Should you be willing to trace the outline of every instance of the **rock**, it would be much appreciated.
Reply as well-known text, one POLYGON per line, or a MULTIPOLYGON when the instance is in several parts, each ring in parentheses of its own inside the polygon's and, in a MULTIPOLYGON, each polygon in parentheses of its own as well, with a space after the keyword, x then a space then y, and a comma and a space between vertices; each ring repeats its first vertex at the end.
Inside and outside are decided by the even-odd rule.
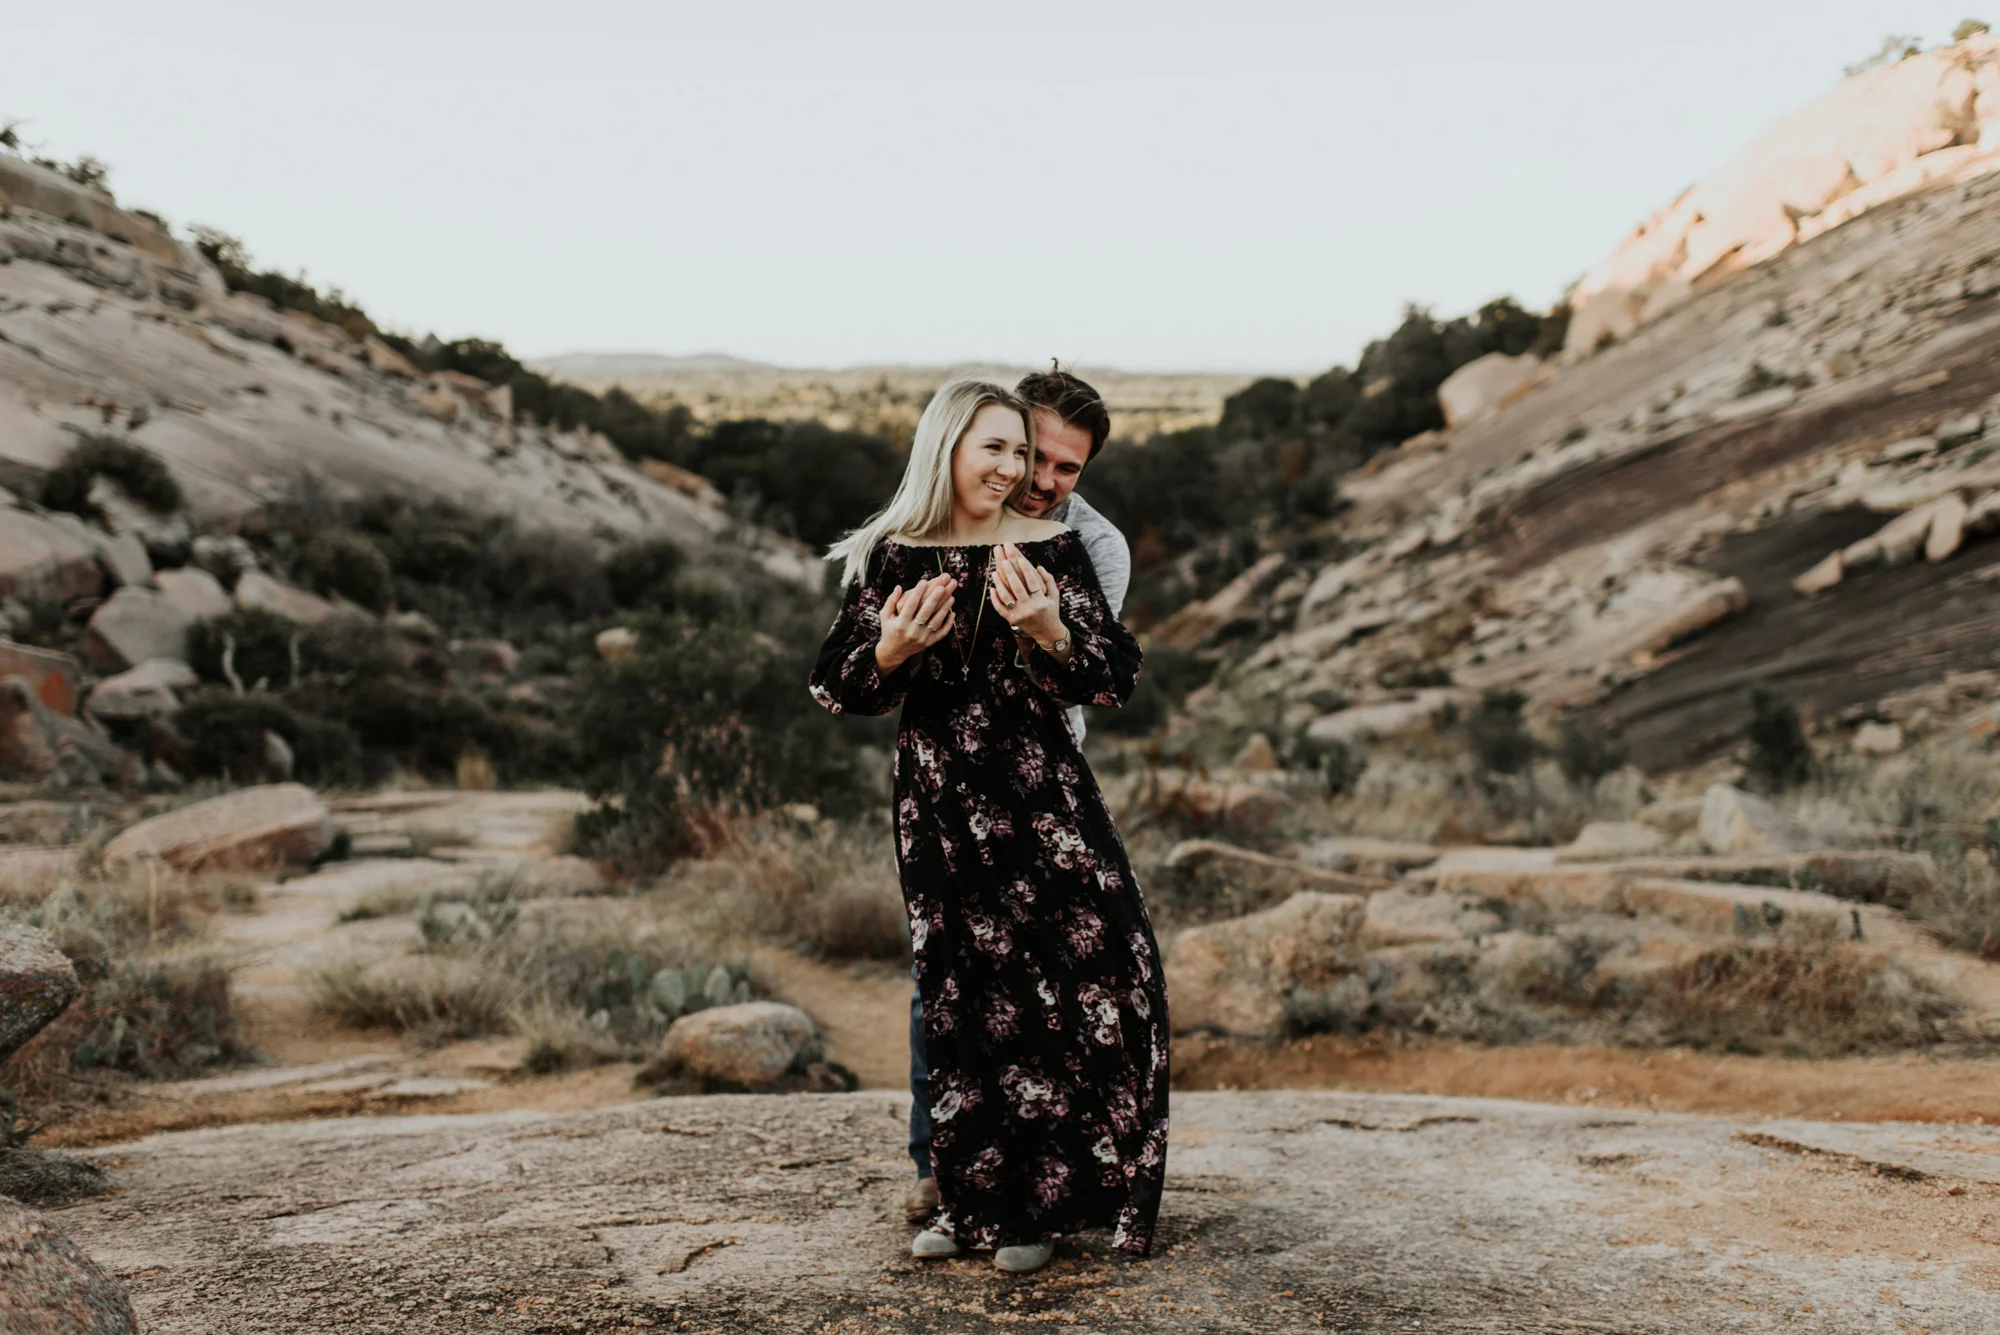
POLYGON ((1483 991, 1511 1000, 1549 1001, 1561 997, 1571 990, 1569 976, 1576 959, 1570 947, 1559 937, 1507 930, 1488 937, 1473 967, 1472 975, 1483 991))
POLYGON ((1798 597, 1809 597, 1838 585, 1844 577, 1844 560, 1842 551, 1835 551, 1793 581, 1793 588, 1798 597))
POLYGON ((1363 943, 1370 949, 1440 942, 1454 942, 1499 930, 1503 922, 1498 914, 1485 907, 1479 896, 1392 888, 1375 892, 1367 900, 1363 922, 1363 943))
POLYGON ((0 1198, 0 1329, 11 1335, 136 1335, 138 1325, 125 1290, 38 1212, 0 1198))
POLYGON ((761 1001, 712 1007, 675 1020, 663 1039, 661 1068, 668 1072, 726 1085, 752 1089, 771 1084, 788 1074, 803 1073, 808 1066, 823 1059, 825 1046, 817 1025, 805 1012, 780 1002, 761 1001))
POLYGON ((129 586, 118 590, 93 613, 81 642, 85 654, 95 665, 110 669, 127 668, 157 657, 186 661, 189 654, 189 633, 195 618, 159 592, 129 586))
POLYGON ((1964 521, 1966 532, 1976 534, 1988 534, 2000 528, 2000 491, 1994 491, 1979 497, 1970 507, 1964 521))
POLYGON ((503 682, 514 675, 518 662, 518 652, 511 644, 501 640, 468 640, 450 642, 453 671, 461 676, 487 682, 503 682))
POLYGON ((1933 506, 1933 516, 1924 545, 1924 555, 1927 562, 1936 563, 1945 560, 1957 551, 1963 541, 1965 521, 1970 509, 1963 499, 1954 493, 1939 499, 1933 506))
POLYGON ((97 594, 103 583, 93 544, 78 539, 50 518, 14 509, 0 510, 0 595, 31 594, 61 600, 97 594))
POLYGON ((1251 773, 1273 773, 1280 768, 1278 757, 1268 737, 1262 733, 1253 733, 1232 760, 1232 767, 1240 772, 1251 773))
POLYGON ((1975 412, 1941 423, 1936 429, 1934 434, 1939 449, 1950 449, 1979 439, 1984 434, 1985 426, 1982 414, 1975 412))
POLYGON ((1155 800, 1173 806, 1181 817, 1198 824, 1253 828, 1268 824, 1293 807, 1294 799, 1277 789, 1249 783, 1218 784, 1190 778, 1155 794, 1155 800))
POLYGON ((447 641, 443 631, 432 619, 420 612, 411 609, 390 614, 384 621, 387 628, 413 642, 428 645, 443 645, 447 641))
POLYGON ((1437 397, 1448 426, 1455 425, 1502 406, 1537 382, 1544 369, 1541 359, 1531 354, 1516 356, 1495 352, 1480 357, 1458 368, 1439 385, 1437 397))
POLYGON ((67 1205, 84 1198, 101 1194, 111 1186, 104 1169, 93 1161, 28 1145, 10 1148, 0 1144, 0 1197, 8 1197, 25 1205, 44 1207, 67 1205))
POLYGON ((1194 870, 1209 866, 1222 866, 1236 876, 1245 877, 1268 887, 1274 883, 1287 890, 1296 890, 1304 886, 1363 892, 1377 888, 1381 882, 1377 878, 1363 877, 1313 864, 1263 853, 1215 840, 1193 839, 1180 841, 1169 853, 1165 863, 1169 868, 1194 870))
POLYGON ((57 948, 54 938, 39 928, 17 923, 0 923, 0 1061, 4 1061, 57 1017, 80 995, 81 985, 72 962, 57 948))
POLYGON ((235 606, 241 610, 265 610, 300 624, 314 625, 324 621, 334 613, 335 605, 327 600, 283 582, 261 571, 246 571, 238 580, 234 592, 235 606))
POLYGON ((1884 756, 1901 752, 1906 741, 1901 726, 1894 723, 1867 722, 1857 729, 1850 742, 1851 750, 1858 755, 1884 756))
POLYGON ((1636 822, 1593 822, 1585 826, 1574 841, 1557 852, 1557 860, 1563 862, 1595 861, 1647 856, 1661 852, 1667 841, 1659 830, 1650 825, 1636 822))
POLYGON ((1429 730, 1448 706, 1458 700, 1458 692, 1440 688, 1419 691, 1415 699, 1357 706, 1326 715, 1312 721, 1307 728, 1307 736, 1314 741, 1357 744, 1381 738, 1394 737, 1429 730))
POLYGON ((204 534, 193 539, 190 550, 193 565, 215 576, 224 585, 233 584, 243 573, 257 569, 259 563, 254 549, 247 540, 236 534, 220 535, 204 534))
POLYGON ((113 778, 121 784, 132 780, 138 761, 108 740, 94 720, 58 714, 43 703, 25 677, 0 677, 0 771, 14 778, 53 779, 66 785, 92 786, 113 778))
POLYGON ((154 584, 154 572, 143 540, 135 534, 123 533, 104 537, 97 547, 97 556, 105 572, 114 584, 120 586, 149 587, 154 584))
POLYGON ((1245 615, 1253 607, 1258 591, 1281 570, 1289 559, 1283 552, 1267 554, 1237 576, 1211 597, 1184 606, 1152 630, 1151 637, 1156 642, 1191 649, 1214 638, 1245 615))
POLYGON ((1716 854, 1780 854, 1810 851, 1814 842, 1808 828, 1764 800, 1719 782, 1706 790, 1698 829, 1703 842, 1716 854))
POLYGON ((310 789, 298 784, 275 784, 242 789, 139 822, 120 833, 106 845, 101 856, 106 867, 143 858, 159 858, 182 870, 253 870, 306 865, 326 851, 333 841, 333 826, 326 806, 310 789))
POLYGON ((1317 839, 1305 846, 1300 854, 1301 860, 1330 869, 1392 878, 1410 869, 1425 866, 1437 860, 1441 850, 1430 844, 1379 839, 1363 836, 1337 836, 1317 839))
POLYGON ((156 571, 154 582, 162 597, 195 620, 212 620, 228 616, 235 608, 228 593, 212 573, 196 566, 156 571))
POLYGON ((607 661, 620 661, 631 657, 636 652, 637 638, 633 631, 625 627, 615 627, 599 633, 595 639, 595 646, 601 658, 607 661))
POLYGON ((177 692, 197 686, 200 678, 188 664, 176 658, 151 658, 124 672, 99 681, 91 691, 88 704, 90 712, 100 718, 122 720, 169 717, 179 708, 177 692))
POLYGON ((1699 797, 1663 799, 1649 803, 1636 812, 1634 820, 1658 830, 1670 839, 1698 832, 1705 800, 1699 797))
POLYGON ((1237 919, 1184 930, 1175 938, 1167 959, 1166 970, 1175 1031, 1212 1030, 1248 1037, 1275 1037, 1285 1030, 1287 1001, 1295 992, 1324 990, 1361 966, 1364 899, 1354 895, 1302 892, 1275 907, 1237 919))
POLYGON ((420 373, 403 354, 377 337, 371 335, 364 340, 364 352, 370 369, 411 381, 420 379, 420 373))
POLYGON ((0 679, 18 676, 28 681, 35 695, 51 710, 59 714, 72 714, 76 711, 83 672, 81 663, 72 655, 58 651, 0 640, 0 679))
POLYGON ((1657 619, 1648 623, 1630 640, 1630 652, 1639 655, 1658 653, 1746 609, 1749 603, 1748 591, 1740 579, 1730 577, 1704 586, 1671 606, 1657 619))
POLYGON ((1875 534, 1852 545, 1844 552, 1844 561, 1849 567, 1872 564, 1877 561, 1892 567, 1910 563, 1924 547, 1936 512, 1936 502, 1906 511, 1891 521, 1875 534))

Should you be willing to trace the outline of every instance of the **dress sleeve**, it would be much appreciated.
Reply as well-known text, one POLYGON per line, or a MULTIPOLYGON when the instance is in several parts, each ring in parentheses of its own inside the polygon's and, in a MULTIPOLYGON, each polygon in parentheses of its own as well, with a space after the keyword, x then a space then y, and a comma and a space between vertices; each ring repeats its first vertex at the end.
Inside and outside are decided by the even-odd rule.
POLYGON ((1046 691, 1067 704, 1119 708, 1130 698, 1139 676, 1143 654, 1133 636, 1110 611, 1082 541, 1072 540, 1052 547, 1047 566, 1059 583, 1061 618, 1072 639, 1069 661, 1064 665, 1034 645, 1024 645, 1024 662, 1031 678, 1046 691))
POLYGON ((880 565, 868 581, 846 585, 842 606, 820 650, 807 684, 814 699, 833 714, 883 715, 897 708, 905 698, 917 658, 907 661, 885 677, 875 661, 874 648, 880 633, 880 610, 886 594, 880 586, 880 565))

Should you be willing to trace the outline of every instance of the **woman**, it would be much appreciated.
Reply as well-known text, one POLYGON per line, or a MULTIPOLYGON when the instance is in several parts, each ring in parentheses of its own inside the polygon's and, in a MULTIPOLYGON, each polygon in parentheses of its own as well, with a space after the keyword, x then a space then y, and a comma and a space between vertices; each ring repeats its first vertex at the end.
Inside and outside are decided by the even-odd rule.
POLYGON ((845 564, 845 602, 812 670, 811 693, 833 713, 881 714, 902 705, 895 771, 895 830, 929 1056, 933 1162, 942 1204, 912 1253, 923 1258, 991 1247, 1001 1269, 1029 1271, 1048 1261, 1051 1235, 1110 1226, 1117 1248, 1144 1256, 1151 1244, 1163 1181, 1168 1121, 1168 1036, 1166 999, 1157 944, 1115 824, 1063 717, 1067 704, 1122 705, 1136 684, 1141 652, 1108 610, 1081 542, 1065 525, 1022 517, 1008 507, 1033 474, 1032 413, 999 385, 956 379, 939 389, 920 419, 905 474, 889 505, 830 551, 845 564))

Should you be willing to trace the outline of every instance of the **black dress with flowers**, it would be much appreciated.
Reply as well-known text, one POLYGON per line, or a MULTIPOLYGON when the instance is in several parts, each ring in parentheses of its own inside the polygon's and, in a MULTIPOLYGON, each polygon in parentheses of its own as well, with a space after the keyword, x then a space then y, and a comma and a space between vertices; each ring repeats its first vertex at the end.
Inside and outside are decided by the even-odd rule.
POLYGON ((1168 1013, 1159 951, 1123 842, 1063 715, 1067 704, 1123 705, 1136 684, 1142 656, 1134 639, 1108 610, 1082 542, 1068 530, 1020 549, 1059 580, 1061 617, 1074 642, 1066 665, 1030 646, 1018 652, 1008 625, 989 604, 980 617, 991 547, 880 546, 864 583, 851 586, 810 678, 811 693, 833 713, 881 714, 902 705, 894 784, 898 866, 910 923, 931 1076, 932 1156, 943 1206, 932 1226, 970 1247, 994 1247, 1100 1227, 1114 1228, 1114 1246, 1140 1255, 1149 1251, 1162 1190, 1168 1134, 1168 1013), (907 589, 941 570, 960 580, 953 634, 884 677, 874 661, 881 605, 894 586, 907 589))

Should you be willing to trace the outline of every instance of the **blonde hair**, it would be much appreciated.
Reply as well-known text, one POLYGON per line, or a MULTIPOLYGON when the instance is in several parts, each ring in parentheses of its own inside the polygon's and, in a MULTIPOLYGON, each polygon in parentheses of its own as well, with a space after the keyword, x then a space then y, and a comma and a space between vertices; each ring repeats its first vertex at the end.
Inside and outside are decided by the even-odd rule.
POLYGON ((848 532, 827 551, 826 561, 844 561, 843 584, 863 582, 871 557, 884 539, 900 533, 915 538, 930 538, 949 529, 953 511, 952 458, 980 409, 997 404, 1020 413, 1029 445, 1029 465, 1003 503, 1010 506, 1033 481, 1034 427, 1032 411, 1024 400, 999 384, 975 378, 960 378, 945 382, 934 394, 918 421, 903 477, 890 501, 864 524, 848 532))

